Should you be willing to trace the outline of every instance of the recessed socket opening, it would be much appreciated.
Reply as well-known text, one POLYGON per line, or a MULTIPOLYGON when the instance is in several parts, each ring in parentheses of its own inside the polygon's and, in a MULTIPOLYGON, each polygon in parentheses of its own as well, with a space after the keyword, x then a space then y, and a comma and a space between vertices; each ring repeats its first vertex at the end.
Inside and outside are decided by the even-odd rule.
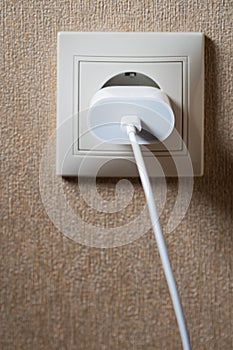
POLYGON ((160 89, 159 85, 156 82, 146 75, 137 72, 133 72, 129 71, 130 72, 125 72, 117 75, 108 80, 102 87, 103 88, 113 86, 147 86, 154 87, 160 89))

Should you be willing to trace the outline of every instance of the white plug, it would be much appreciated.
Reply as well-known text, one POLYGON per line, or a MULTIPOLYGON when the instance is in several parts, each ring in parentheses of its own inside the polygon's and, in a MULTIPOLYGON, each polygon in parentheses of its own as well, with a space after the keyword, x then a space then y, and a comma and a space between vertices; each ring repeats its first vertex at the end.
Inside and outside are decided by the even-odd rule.
MULTIPOLYGON (((122 129, 122 119, 125 115, 127 119, 127 124, 133 124, 140 133, 137 133, 136 137, 138 144, 150 144, 159 141, 164 141, 172 132, 174 128, 175 120, 174 114, 170 104, 169 99, 165 92, 158 88, 145 86, 112 86, 100 89, 93 97, 90 103, 90 108, 88 112, 88 120, 90 132, 97 138, 108 143, 121 144, 128 144, 130 143, 126 133, 122 129)), ((125 123, 123 118, 123 124, 125 123)))

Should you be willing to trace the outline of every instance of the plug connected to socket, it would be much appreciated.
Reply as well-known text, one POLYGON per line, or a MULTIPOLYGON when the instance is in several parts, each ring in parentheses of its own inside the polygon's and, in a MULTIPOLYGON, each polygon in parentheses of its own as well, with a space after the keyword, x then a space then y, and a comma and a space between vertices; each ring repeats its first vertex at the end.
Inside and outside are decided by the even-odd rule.
POLYGON ((147 86, 110 86, 99 90, 93 97, 90 103, 90 108, 88 114, 89 127, 92 133, 99 139, 108 143, 121 144, 130 144, 129 139, 121 127, 121 121, 123 116, 136 116, 141 119, 142 131, 136 135, 138 144, 149 144, 158 141, 163 141, 170 135, 174 128, 175 120, 174 114, 167 96, 163 91, 155 87, 147 86))
MULTIPOLYGON (((142 143, 148 143, 147 147, 153 154, 146 154, 146 162, 149 167, 154 156, 158 158, 166 176, 177 176, 176 166, 180 169, 179 176, 199 176, 203 174, 204 146, 203 128, 204 112, 204 35, 200 33, 151 33, 62 32, 58 34, 57 109, 57 121, 56 174, 64 176, 77 176, 84 160, 90 164, 82 176, 95 176, 96 167, 103 167, 102 171, 98 172, 98 176, 121 177, 128 176, 133 177, 138 175, 131 163, 133 155, 129 144, 115 144, 108 142, 102 142, 89 130, 88 112, 92 98, 100 89, 119 86, 150 87, 157 88, 166 93, 169 98, 175 117, 175 127, 169 137, 163 142, 157 142, 156 138, 149 135, 150 129, 144 126, 140 135, 142 143), (193 171, 190 175, 187 164, 191 158, 193 171), (112 169, 111 164, 114 159, 118 162, 117 169, 112 169), (143 135, 146 129, 147 135, 143 135)), ((152 176, 157 172, 151 169, 152 176)), ((125 137, 121 134, 120 138, 125 137)))

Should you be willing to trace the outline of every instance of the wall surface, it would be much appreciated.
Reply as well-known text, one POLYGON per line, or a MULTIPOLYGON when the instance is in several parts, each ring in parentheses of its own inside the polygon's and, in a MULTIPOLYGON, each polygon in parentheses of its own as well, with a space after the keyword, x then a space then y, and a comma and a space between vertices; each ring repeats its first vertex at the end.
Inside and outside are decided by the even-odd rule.
MULTIPOLYGON (((26 1, 1 0, 1 125, 1 199, 0 288, 1 292, 0 333, 0 349, 43 350, 110 350, 179 350, 181 346, 177 325, 155 242, 151 230, 130 244, 119 247, 106 249, 93 248, 79 244, 65 237, 51 222, 44 208, 39 191, 39 169, 43 148, 55 130, 56 114, 56 37, 58 31, 199 31, 206 34, 205 65, 205 177, 195 179, 193 197, 187 214, 176 230, 165 236, 189 329, 193 349, 230 350, 232 345, 232 242, 233 134, 232 111, 232 92, 230 62, 232 51, 231 35, 232 1, 208 0, 167 1, 157 0, 134 0, 26 1)), ((132 181, 136 193, 127 209, 115 216, 108 214, 100 216, 79 199, 76 180, 64 179, 63 185, 67 198, 77 210, 82 219, 109 228, 120 225, 120 220, 129 221, 145 200, 138 179, 132 181)), ((165 229, 177 194, 177 179, 167 179, 168 197, 160 220, 165 229)), ((117 180, 103 179, 98 181, 99 192, 104 199, 112 199, 117 180)), ((91 188, 87 189, 92 196, 91 188)))

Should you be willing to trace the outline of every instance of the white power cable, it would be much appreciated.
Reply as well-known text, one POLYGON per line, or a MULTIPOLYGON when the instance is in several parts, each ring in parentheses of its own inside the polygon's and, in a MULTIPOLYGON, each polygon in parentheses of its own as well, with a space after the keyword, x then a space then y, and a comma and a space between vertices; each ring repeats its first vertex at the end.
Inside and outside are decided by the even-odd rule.
POLYGON ((126 128, 127 133, 131 143, 137 166, 145 194, 154 233, 163 267, 172 301, 178 325, 180 333, 182 344, 184 350, 191 350, 191 347, 187 328, 178 291, 175 280, 172 270, 165 242, 162 231, 160 225, 155 201, 153 195, 152 189, 143 158, 140 147, 136 140, 136 129, 141 130, 140 120, 135 115, 135 122, 131 117, 127 124, 127 116, 122 118, 122 126, 126 128))

